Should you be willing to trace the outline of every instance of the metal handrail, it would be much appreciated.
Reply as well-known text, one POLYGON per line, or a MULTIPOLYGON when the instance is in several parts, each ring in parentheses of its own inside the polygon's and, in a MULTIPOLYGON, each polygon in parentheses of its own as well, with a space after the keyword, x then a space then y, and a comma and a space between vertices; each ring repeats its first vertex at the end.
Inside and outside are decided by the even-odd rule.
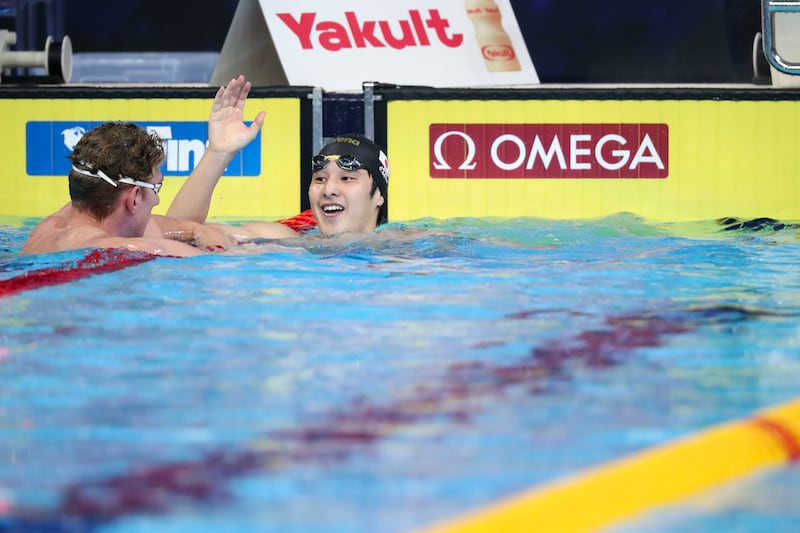
POLYGON ((762 20, 763 42, 764 52, 769 63, 776 69, 781 72, 792 75, 800 75, 800 63, 789 61, 782 57, 775 47, 774 16, 777 13, 800 13, 800 0, 762 0, 762 20))

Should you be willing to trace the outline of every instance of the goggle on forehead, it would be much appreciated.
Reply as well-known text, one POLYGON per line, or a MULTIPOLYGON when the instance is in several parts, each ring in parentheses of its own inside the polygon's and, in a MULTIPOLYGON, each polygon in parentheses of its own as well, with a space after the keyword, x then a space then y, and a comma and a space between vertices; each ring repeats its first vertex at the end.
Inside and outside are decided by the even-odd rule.
POLYGON ((340 169, 348 171, 355 171, 368 168, 354 156, 348 155, 317 155, 312 158, 312 171, 314 172, 322 170, 327 164, 329 160, 334 160, 340 169))

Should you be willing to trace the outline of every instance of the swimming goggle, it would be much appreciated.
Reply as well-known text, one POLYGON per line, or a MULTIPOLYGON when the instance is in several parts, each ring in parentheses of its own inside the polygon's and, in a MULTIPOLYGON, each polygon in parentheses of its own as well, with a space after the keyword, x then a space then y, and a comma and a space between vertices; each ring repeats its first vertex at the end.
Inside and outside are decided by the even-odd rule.
POLYGON ((115 180, 111 178, 101 170, 99 169, 94 172, 87 170, 80 169, 73 165, 72 170, 79 174, 90 177, 99 178, 105 181, 115 187, 118 187, 118 183, 133 185, 151 189, 152 189, 157 195, 162 187, 163 183, 151 183, 133 179, 129 177, 121 176, 115 180))
POLYGON ((334 160, 339 168, 346 171, 355 171, 368 168, 354 156, 348 155, 317 155, 312 158, 312 170, 315 172, 322 170, 327 164, 328 160, 334 160))

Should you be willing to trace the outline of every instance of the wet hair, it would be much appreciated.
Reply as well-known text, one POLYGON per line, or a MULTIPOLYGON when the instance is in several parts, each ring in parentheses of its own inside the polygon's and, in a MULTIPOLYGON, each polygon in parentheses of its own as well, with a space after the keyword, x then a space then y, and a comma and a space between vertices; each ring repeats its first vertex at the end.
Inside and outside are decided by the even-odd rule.
MULTIPOLYGON (((161 139, 156 133, 149 133, 139 126, 128 122, 108 122, 94 128, 83 135, 68 158, 76 168, 93 172, 100 170, 113 179, 125 176, 148 183, 166 156, 161 139)), ((103 220, 110 215, 120 194, 131 185, 124 184, 114 187, 102 179, 70 171, 69 176, 69 190, 72 203, 76 208, 90 213, 99 220, 103 220)))
POLYGON ((388 221, 388 198, 389 166, 388 159, 384 151, 370 139, 362 135, 354 134, 349 134, 335 137, 320 151, 318 155, 350 155, 359 160, 366 168, 373 180, 371 195, 374 195, 375 191, 379 189, 384 199, 384 203, 380 207, 377 217, 377 226, 388 221))

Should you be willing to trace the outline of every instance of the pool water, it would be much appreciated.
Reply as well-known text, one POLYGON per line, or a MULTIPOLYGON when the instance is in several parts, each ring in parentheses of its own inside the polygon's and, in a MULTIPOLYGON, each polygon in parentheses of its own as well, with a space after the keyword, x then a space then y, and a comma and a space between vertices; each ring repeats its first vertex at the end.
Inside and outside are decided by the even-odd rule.
MULTIPOLYGON (((236 253, 185 259, 158 258, 0 297, 0 531, 103 532, 398 532, 415 530, 506 496, 800 396, 800 242, 793 226, 737 227, 732 223, 653 224, 625 214, 591 221, 500 219, 419 220, 392 228, 438 230, 414 239, 388 240, 375 237, 343 242, 309 236, 293 242, 252 244, 236 253)), ((792 466, 765 472, 621 525, 613 531, 796 531, 800 521, 800 472, 792 466)), ((46 269, 74 269, 86 251, 19 257, 30 222, 0 226, 0 284, 46 269)))

